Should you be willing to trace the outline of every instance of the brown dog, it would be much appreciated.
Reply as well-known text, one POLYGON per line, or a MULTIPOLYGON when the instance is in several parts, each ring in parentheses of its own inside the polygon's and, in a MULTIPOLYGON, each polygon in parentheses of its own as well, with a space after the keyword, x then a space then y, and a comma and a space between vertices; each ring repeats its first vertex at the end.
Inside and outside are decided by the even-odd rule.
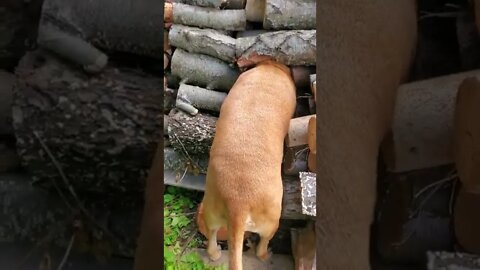
POLYGON ((296 104, 295 88, 289 67, 268 59, 240 75, 222 105, 216 128, 216 133, 210 153, 205 194, 203 199, 204 219, 207 230, 208 246, 207 252, 211 260, 217 260, 221 255, 216 236, 218 229, 224 226, 228 229, 229 270, 242 270, 242 249, 245 230, 260 234, 260 242, 255 253, 261 260, 269 259, 268 244, 278 229, 282 203, 283 189, 281 174, 281 166, 283 155, 283 144, 296 104))

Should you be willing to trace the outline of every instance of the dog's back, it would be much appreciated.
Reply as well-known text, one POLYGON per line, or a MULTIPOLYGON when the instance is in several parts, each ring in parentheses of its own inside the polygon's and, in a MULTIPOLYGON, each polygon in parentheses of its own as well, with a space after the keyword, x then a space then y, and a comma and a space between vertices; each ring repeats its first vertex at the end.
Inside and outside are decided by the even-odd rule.
POLYGON ((213 260, 220 256, 216 243, 216 231, 221 226, 227 226, 229 235, 230 269, 242 269, 241 258, 244 230, 259 233, 261 240, 256 253, 262 259, 268 259, 267 245, 277 229, 281 212, 283 189, 281 177, 281 165, 283 154, 283 141, 288 130, 289 122, 294 112, 296 101, 294 84, 289 69, 285 66, 271 61, 267 61, 248 71, 241 74, 222 105, 216 128, 216 133, 210 153, 210 161, 207 174, 207 181, 204 199, 205 219, 209 241, 208 253, 213 260))

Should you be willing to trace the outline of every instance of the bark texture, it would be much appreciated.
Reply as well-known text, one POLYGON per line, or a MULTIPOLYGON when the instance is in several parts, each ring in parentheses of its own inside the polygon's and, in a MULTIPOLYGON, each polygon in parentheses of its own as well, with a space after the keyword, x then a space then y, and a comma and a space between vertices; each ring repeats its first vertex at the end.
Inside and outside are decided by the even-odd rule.
POLYGON ((269 29, 302 29, 304 30, 316 28, 316 0, 266 0, 265 13, 263 24, 264 28, 269 29))

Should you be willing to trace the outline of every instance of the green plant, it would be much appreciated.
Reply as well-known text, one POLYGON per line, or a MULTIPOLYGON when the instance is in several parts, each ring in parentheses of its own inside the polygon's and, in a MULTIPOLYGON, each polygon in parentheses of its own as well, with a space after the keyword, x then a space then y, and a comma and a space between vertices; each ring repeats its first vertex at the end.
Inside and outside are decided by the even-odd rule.
POLYGON ((206 265, 197 253, 188 249, 200 247, 202 241, 198 234, 194 220, 196 207, 201 198, 199 193, 174 187, 168 187, 164 195, 164 270, 216 270, 227 269, 223 266, 213 267, 206 265))

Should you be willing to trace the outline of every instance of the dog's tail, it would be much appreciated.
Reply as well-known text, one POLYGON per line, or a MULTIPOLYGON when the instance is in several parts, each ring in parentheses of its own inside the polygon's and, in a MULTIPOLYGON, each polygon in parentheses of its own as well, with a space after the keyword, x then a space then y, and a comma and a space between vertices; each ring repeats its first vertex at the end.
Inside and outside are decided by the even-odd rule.
POLYGON ((242 266, 243 244, 245 231, 246 215, 243 213, 237 213, 234 211, 229 213, 228 232, 228 239, 229 261, 229 270, 242 270, 242 266))

